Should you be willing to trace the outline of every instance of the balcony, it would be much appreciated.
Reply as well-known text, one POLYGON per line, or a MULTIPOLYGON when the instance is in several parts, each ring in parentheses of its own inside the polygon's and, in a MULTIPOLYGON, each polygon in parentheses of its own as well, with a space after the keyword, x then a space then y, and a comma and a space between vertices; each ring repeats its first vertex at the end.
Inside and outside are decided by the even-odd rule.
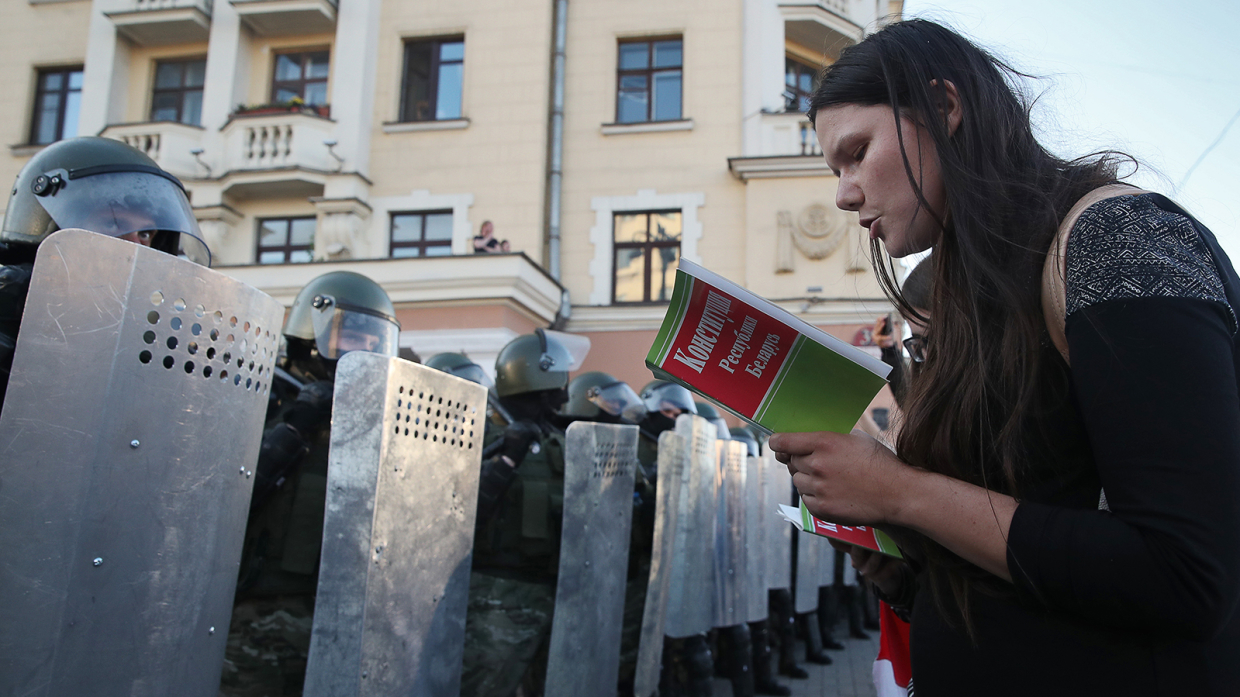
POLYGON ((740 179, 803 176, 827 176, 831 173, 825 162, 814 130, 804 115, 798 112, 761 113, 759 148, 752 156, 729 158, 729 166, 734 175, 740 179))
POLYGON ((325 142, 333 139, 335 123, 314 113, 298 112, 234 116, 222 130, 224 146, 222 175, 226 180, 225 190, 232 196, 240 199, 261 196, 320 196, 327 176, 339 170, 340 162, 334 158, 325 142))
POLYGON ((837 59, 841 51, 848 46, 857 43, 864 37, 865 27, 879 19, 873 4, 844 0, 784 0, 778 4, 785 23, 785 36, 787 40, 824 55, 832 60, 837 59))
POLYGON ((334 32, 337 14, 337 0, 230 0, 241 19, 256 35, 264 36, 302 35, 334 32))
POLYGON ((201 127, 172 122, 149 122, 145 123, 110 125, 99 135, 121 141, 147 154, 163 169, 183 179, 194 179, 202 176, 205 172, 196 160, 194 151, 201 147, 204 131, 201 127))
POLYGON ((208 40, 213 6, 213 0, 128 0, 128 8, 105 13, 112 21, 121 35, 139 46, 154 46, 204 42, 208 40))

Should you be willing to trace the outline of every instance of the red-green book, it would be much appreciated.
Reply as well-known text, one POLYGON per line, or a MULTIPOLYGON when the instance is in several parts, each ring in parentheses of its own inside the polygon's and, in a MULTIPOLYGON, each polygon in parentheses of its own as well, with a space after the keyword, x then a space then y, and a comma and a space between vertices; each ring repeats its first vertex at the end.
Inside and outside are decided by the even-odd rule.
POLYGON ((898 558, 903 558, 898 546, 890 536, 878 529, 870 526, 849 526, 828 522, 811 515, 802 500, 797 508, 780 504, 782 515, 795 526, 802 531, 838 540, 898 558))
POLYGON ((674 381, 709 399, 766 433, 818 431, 850 432, 886 381, 890 366, 859 349, 818 329, 762 298, 691 262, 682 261, 677 271, 674 289, 667 314, 645 361, 656 377, 674 381))

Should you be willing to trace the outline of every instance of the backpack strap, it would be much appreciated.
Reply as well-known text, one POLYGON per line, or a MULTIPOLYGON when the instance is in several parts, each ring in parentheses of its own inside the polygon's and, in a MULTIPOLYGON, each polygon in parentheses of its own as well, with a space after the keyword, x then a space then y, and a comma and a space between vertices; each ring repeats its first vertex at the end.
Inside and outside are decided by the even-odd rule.
POLYGON ((1075 203, 1061 222, 1044 262, 1041 294, 1044 319, 1052 342, 1065 361, 1070 364, 1068 343, 1066 337, 1066 250, 1070 232, 1083 212, 1092 205, 1106 199, 1124 195, 1137 195, 1151 192, 1123 184, 1112 184, 1100 187, 1089 192, 1075 203))

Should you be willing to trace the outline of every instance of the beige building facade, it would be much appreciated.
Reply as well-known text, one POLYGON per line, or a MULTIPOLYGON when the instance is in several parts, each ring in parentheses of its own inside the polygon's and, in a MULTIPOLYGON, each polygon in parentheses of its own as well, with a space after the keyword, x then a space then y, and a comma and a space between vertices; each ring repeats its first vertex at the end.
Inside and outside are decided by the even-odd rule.
POLYGON ((594 344, 585 368, 608 371, 640 388, 650 377, 643 364, 679 259, 697 261, 846 340, 890 309, 866 260, 864 230, 833 205, 835 184, 800 108, 814 72, 900 11, 902 3, 875 0, 551 0, 10 0, 0 4, 0 78, 12 98, 0 105, 0 123, 11 152, 0 160, 0 178, 10 178, 44 144, 71 135, 104 135, 138 146, 185 183, 218 269, 290 303, 300 286, 321 273, 343 268, 369 275, 389 290, 402 324, 401 344, 423 355, 462 350, 490 371, 497 351, 514 336, 545 325, 588 335, 594 344), (510 253, 474 254, 474 238, 487 220, 510 253))

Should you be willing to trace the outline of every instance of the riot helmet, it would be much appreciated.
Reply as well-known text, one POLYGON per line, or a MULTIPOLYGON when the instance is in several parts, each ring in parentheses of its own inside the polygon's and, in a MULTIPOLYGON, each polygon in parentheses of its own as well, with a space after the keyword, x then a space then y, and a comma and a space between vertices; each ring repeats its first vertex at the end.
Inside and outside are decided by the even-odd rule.
POLYGON ((125 238, 206 266, 210 266, 210 255, 181 182, 140 151, 117 140, 98 137, 79 137, 59 141, 44 148, 31 158, 18 174, 11 192, 0 235, 0 242, 36 246, 52 233, 60 229, 79 228, 113 237, 125 238))
POLYGON ((688 389, 678 384, 660 380, 654 380, 646 385, 640 393, 648 412, 657 413, 674 410, 678 413, 688 413, 697 414, 697 408, 694 402, 692 394, 688 389))
POLYGON ((503 398, 521 394, 550 390, 563 390, 568 386, 569 372, 578 369, 589 350, 590 343, 588 338, 545 329, 537 329, 534 333, 519 336, 508 343, 499 353, 496 360, 496 388, 498 396, 503 398))
POLYGON ((605 414, 630 423, 639 423, 647 413, 643 402, 628 384, 618 380, 609 374, 597 371, 591 371, 577 376, 568 383, 568 401, 561 412, 566 416, 581 419, 599 419, 605 414))
POLYGON ((282 333, 290 340, 290 356, 295 339, 314 347, 322 359, 336 360, 349 351, 361 350, 394 357, 398 355, 399 324, 395 317, 394 308, 386 292, 374 281, 360 274, 348 271, 334 271, 311 280, 299 293, 292 305, 282 333))
POLYGON ((716 427, 717 433, 717 438, 721 440, 730 440, 731 436, 729 428, 717 409, 712 404, 705 402, 696 402, 697 414, 711 422, 716 427))
POLYGON ((730 428, 731 439, 745 443, 750 457, 758 457, 760 453, 760 447, 757 440, 751 431, 742 426, 730 428))
POLYGON ((477 364, 461 353, 444 352, 432 356, 425 361, 424 365, 481 385, 492 391, 495 387, 494 380, 477 364))

